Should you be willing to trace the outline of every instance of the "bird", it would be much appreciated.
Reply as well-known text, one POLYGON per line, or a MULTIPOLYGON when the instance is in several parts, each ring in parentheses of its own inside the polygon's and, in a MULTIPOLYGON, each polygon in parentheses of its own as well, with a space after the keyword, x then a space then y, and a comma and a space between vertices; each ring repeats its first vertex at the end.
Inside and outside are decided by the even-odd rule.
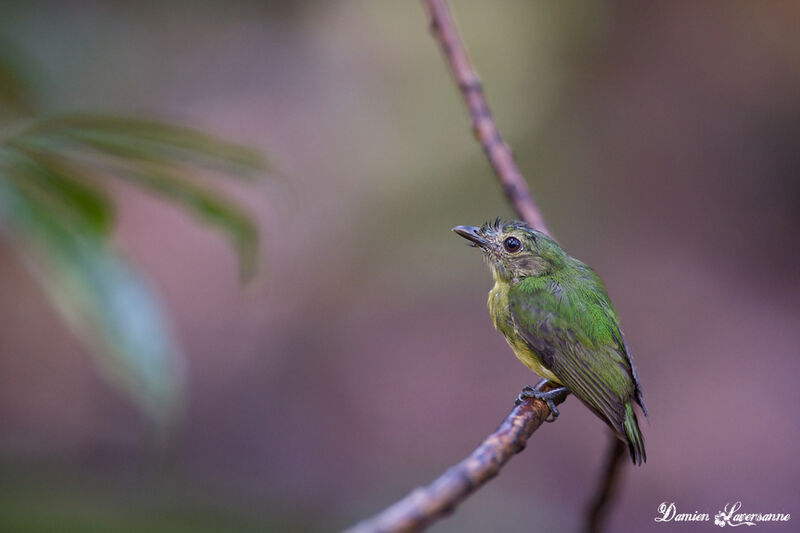
POLYGON ((527 398, 538 398, 546 401, 551 413, 546 421, 554 421, 560 414, 555 404, 571 393, 610 426, 616 436, 627 445, 633 464, 640 465, 646 461, 646 452, 634 405, 638 405, 646 418, 647 412, 637 369, 620 327, 618 317, 602 280, 589 266, 567 254, 554 239, 518 220, 502 221, 499 216, 495 221, 476 226, 456 226, 452 230, 481 250, 491 270, 495 283, 489 292, 488 306, 495 328, 503 335, 518 359, 526 366, 544 379, 536 387, 526 386, 517 398, 517 403, 527 398), (557 387, 549 390, 543 386, 548 382, 557 387))

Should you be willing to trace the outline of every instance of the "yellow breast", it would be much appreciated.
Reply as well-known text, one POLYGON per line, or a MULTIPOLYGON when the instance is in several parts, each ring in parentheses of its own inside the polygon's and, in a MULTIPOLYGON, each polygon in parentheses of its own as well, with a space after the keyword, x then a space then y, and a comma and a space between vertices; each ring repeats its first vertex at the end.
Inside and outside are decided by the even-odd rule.
POLYGON ((508 309, 508 295, 509 285, 497 279, 489 294, 488 305, 495 328, 503 334, 507 342, 514 352, 517 358, 531 370, 542 377, 557 384, 561 384, 554 374, 543 366, 537 354, 531 350, 516 331, 508 309))

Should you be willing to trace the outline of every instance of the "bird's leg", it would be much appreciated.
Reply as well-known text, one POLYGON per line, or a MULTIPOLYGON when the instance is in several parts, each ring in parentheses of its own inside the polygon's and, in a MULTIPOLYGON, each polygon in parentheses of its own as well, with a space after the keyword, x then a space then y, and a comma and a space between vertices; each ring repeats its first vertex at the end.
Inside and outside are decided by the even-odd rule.
POLYGON ((515 401, 515 405, 518 405, 527 398, 541 399, 547 403, 551 413, 545 421, 548 422, 553 422, 560 414, 556 406, 556 402, 560 403, 564 401, 569 393, 568 389, 562 386, 548 391, 541 390, 549 381, 543 378, 535 387, 527 386, 523 388, 515 401))

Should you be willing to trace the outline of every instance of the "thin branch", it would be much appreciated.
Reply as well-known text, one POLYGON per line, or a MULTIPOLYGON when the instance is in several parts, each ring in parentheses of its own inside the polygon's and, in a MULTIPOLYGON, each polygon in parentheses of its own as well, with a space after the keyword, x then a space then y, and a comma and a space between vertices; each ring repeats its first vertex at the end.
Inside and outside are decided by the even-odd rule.
MULTIPOLYGON (((482 84, 470 60, 453 18, 446 0, 422 0, 429 13, 433 34, 439 43, 469 111, 475 136, 481 144, 510 203, 520 217, 534 228, 546 233, 550 233, 527 185, 513 158, 512 150, 504 141, 494 120, 483 90, 482 84)), ((591 532, 599 530, 616 486, 617 473, 622 463, 621 459, 624 455, 624 446, 614 437, 614 443, 610 446, 604 478, 598 489, 594 502, 587 515, 587 527, 591 532)))
MULTIPOLYGON (((448 470, 428 486, 418 488, 380 513, 354 526, 344 533, 386 533, 419 531, 436 520, 452 513, 455 507, 497 474, 513 455, 521 451, 533 433, 549 415, 550 411, 546 403, 540 400, 527 399, 514 408, 495 433, 491 434, 465 459, 448 470)), ((475 136, 482 146, 502 186, 507 199, 518 215, 532 227, 549 235, 549 231, 528 187, 514 160, 511 149, 504 141, 494 121, 479 78, 472 65, 445 0, 422 0, 428 11, 434 36, 439 43, 469 111, 475 136)), ((607 506, 614 493, 618 468, 624 455, 622 443, 615 443, 611 449, 605 475, 593 504, 587 513, 587 525, 590 531, 597 531, 603 520, 607 506)))
POLYGON ((616 495, 619 479, 619 474, 622 463, 627 457, 626 448, 623 442, 612 435, 613 442, 609 446, 606 462, 606 468, 602 479, 596 490, 594 499, 586 512, 586 533, 597 533, 603 530, 603 526, 610 504, 616 495))
POLYGON ((502 467, 515 454, 523 450, 529 438, 548 416, 550 411, 546 403, 541 400, 526 400, 515 407, 495 432, 490 435, 465 459, 448 470, 428 486, 415 489, 404 498, 387 508, 379 514, 354 526, 344 533, 378 533, 419 531, 434 521, 451 513, 455 507, 485 483, 497 475, 502 467))
POLYGON ((510 148, 503 139, 493 118, 479 78, 470 60, 447 4, 446 0, 422 0, 430 15, 432 32, 439 43, 469 111, 472 122, 473 131, 491 164, 509 202, 520 217, 532 227, 549 235, 550 233, 529 189, 527 184, 515 162, 510 148))

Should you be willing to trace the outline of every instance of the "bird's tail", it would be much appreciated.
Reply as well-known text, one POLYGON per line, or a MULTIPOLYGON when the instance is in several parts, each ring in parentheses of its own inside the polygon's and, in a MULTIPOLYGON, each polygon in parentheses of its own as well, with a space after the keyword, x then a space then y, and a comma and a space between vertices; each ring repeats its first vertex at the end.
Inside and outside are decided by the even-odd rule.
POLYGON ((646 454, 642 435, 640 431, 637 418, 633 408, 633 404, 629 402, 625 407, 626 411, 623 425, 630 454, 634 464, 639 465, 643 462, 646 462, 646 454))

